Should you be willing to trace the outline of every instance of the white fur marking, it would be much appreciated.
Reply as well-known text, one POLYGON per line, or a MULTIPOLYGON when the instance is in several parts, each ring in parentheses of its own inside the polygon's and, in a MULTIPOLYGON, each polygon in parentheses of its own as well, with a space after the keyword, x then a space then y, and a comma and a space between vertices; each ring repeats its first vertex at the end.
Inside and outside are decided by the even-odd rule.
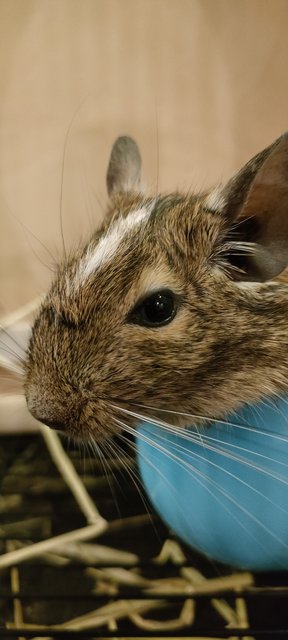
POLYGON ((240 282, 235 282, 235 285, 239 288, 243 289, 252 290, 256 291, 262 284, 261 282, 259 286, 259 282, 249 281, 238 281, 240 282))
POLYGON ((80 265, 78 277, 81 282, 85 281, 90 275, 109 261, 115 254, 125 236, 135 227, 139 226, 141 222, 149 218, 154 205, 154 201, 149 207, 143 207, 136 211, 129 213, 127 217, 117 219, 115 223, 99 241, 95 248, 88 249, 87 253, 80 265))
POLYGON ((215 189, 206 197, 204 205, 209 209, 214 212, 216 212, 220 210, 224 207, 225 203, 224 197, 223 197, 221 189, 219 187, 215 189))

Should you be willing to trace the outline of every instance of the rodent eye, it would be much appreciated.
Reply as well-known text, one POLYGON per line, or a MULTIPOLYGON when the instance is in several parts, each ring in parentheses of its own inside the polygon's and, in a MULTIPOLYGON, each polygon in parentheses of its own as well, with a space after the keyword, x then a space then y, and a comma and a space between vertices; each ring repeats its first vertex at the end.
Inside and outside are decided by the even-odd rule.
POLYGON ((140 302, 133 310, 129 317, 129 323, 138 324, 149 327, 161 327, 171 322, 175 315, 177 310, 177 296, 172 291, 163 289, 152 294, 140 302))

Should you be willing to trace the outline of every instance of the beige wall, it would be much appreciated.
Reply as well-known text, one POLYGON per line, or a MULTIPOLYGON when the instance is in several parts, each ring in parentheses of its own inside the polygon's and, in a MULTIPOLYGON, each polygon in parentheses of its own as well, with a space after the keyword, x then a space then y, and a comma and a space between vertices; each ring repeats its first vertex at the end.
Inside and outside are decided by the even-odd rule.
POLYGON ((99 220, 106 197, 104 180, 109 150, 115 136, 124 131, 134 135, 142 147, 147 184, 162 189, 201 187, 226 177, 258 150, 288 128, 288 0, 0 0, 0 313, 14 309, 45 288, 51 273, 40 262, 51 264, 51 259, 41 242, 55 255, 61 253, 60 218, 61 170, 65 140, 68 133, 64 173, 62 207, 65 242, 70 247, 99 220))

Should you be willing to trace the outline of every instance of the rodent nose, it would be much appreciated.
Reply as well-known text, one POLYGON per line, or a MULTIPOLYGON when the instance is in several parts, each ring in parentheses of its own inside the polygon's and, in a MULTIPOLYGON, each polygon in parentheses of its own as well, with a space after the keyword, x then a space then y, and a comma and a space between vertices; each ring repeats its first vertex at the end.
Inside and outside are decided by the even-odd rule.
POLYGON ((65 430, 65 423, 58 420, 50 420, 46 418, 38 417, 37 418, 40 422, 57 431, 61 431, 64 432, 65 430))
POLYGON ((71 425, 78 424, 81 412, 87 401, 87 400, 78 394, 66 392, 66 395, 62 394, 60 402, 57 396, 55 399, 49 395, 45 396, 45 390, 32 385, 26 392, 26 400, 28 409, 34 418, 45 425, 56 431, 67 433, 71 430, 71 425))

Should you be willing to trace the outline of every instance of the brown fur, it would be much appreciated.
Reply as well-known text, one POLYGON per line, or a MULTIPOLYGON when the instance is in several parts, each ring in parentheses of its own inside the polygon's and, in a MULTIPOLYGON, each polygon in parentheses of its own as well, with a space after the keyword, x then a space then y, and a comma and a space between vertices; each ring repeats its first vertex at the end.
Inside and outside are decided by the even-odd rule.
MULTIPOLYGON (((163 417, 159 409, 210 417, 220 417, 246 403, 255 402, 264 396, 286 392, 288 386, 287 277, 280 276, 280 282, 242 284, 241 280, 249 280, 249 255, 240 273, 233 263, 233 253, 238 246, 234 240, 241 240, 241 217, 253 188, 254 171, 243 190, 243 176, 238 196, 234 178, 230 206, 236 197, 237 212, 228 216, 229 188, 224 189, 225 205, 213 211, 207 205, 207 194, 193 195, 173 194, 156 198, 149 218, 122 240, 114 257, 93 273, 79 286, 72 285, 84 255, 113 227, 116 219, 151 203, 151 199, 133 191, 133 182, 125 177, 130 190, 126 193, 112 183, 115 158, 110 166, 109 184, 112 195, 104 224, 87 245, 60 265, 57 276, 35 322, 27 357, 25 390, 29 410, 39 419, 81 439, 106 437, 116 431, 115 418, 123 419, 123 415, 116 405, 152 416, 163 417), (126 322, 129 312, 154 282, 159 288, 170 287, 180 298, 179 310, 171 323, 159 328, 149 328, 126 322)), ((172 421, 177 424, 192 422, 176 414, 172 421)), ((137 419, 125 416, 125 422, 135 427, 137 419)), ((134 166, 133 180, 138 187, 139 175, 134 166)), ((265 150, 262 163, 266 163, 270 153, 265 150)), ((256 168, 258 181, 260 161, 256 168)), ((122 157, 117 146, 117 158, 122 157)))

